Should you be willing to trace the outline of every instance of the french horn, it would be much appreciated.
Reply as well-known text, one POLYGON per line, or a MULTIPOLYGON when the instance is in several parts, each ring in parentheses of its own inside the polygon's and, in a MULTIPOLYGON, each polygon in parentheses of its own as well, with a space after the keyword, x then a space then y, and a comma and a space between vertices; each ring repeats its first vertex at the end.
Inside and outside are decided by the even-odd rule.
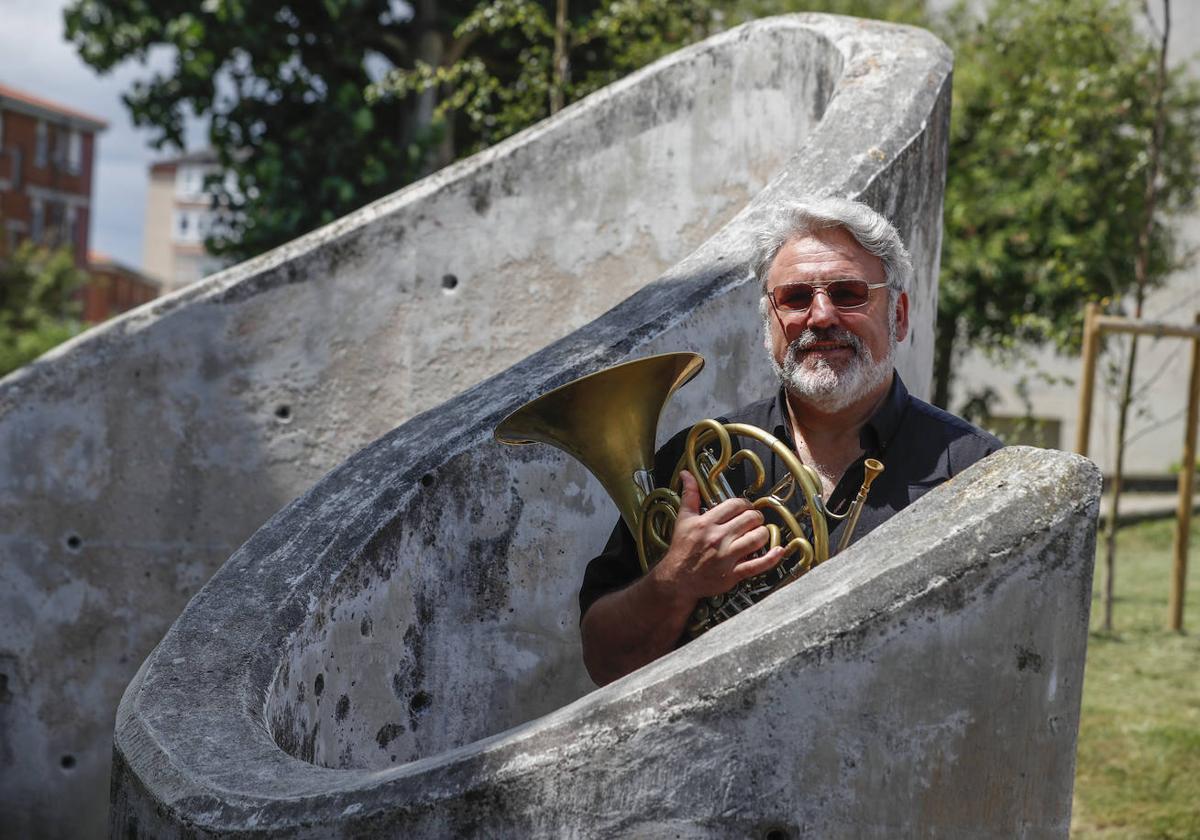
POLYGON ((656 435, 662 410, 673 394, 703 369, 704 359, 697 353, 677 352, 647 357, 606 368, 557 388, 517 409, 500 423, 494 432, 497 441, 514 446, 538 442, 553 445, 578 460, 598 479, 612 499, 636 543, 640 568, 644 575, 667 552, 680 503, 680 472, 686 468, 697 480, 704 510, 736 495, 724 473, 747 462, 753 478, 743 494, 764 516, 770 539, 763 551, 782 545, 785 552, 780 562, 768 571, 740 582, 729 592, 699 601, 687 629, 692 638, 768 596, 829 558, 829 520, 849 519, 837 549, 847 546, 872 483, 884 467, 877 459, 867 459, 863 485, 847 513, 836 515, 827 510, 821 495, 819 477, 790 447, 766 431, 748 424, 701 420, 690 429, 683 454, 665 487, 654 487, 653 474, 656 435), (760 458, 747 448, 734 449, 734 438, 755 439, 768 448, 786 468, 783 478, 770 488, 764 488, 766 473, 760 458))

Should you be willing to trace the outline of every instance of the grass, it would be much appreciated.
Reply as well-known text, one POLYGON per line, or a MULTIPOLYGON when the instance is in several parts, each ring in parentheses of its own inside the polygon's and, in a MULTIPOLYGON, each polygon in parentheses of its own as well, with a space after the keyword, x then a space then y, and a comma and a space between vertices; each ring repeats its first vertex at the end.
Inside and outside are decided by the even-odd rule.
POLYGON ((1200 568, 1200 522, 1193 518, 1183 635, 1166 630, 1174 519, 1132 525, 1119 531, 1112 632, 1100 631, 1103 550, 1098 551, 1078 748, 1072 834, 1075 838, 1200 838, 1200 568))

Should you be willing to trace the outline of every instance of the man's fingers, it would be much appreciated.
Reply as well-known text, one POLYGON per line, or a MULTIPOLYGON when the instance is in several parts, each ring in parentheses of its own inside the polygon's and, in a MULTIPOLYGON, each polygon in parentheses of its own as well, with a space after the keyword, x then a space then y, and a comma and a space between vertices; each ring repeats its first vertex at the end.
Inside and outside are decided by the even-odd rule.
POLYGON ((762 527, 765 520, 761 512, 751 509, 740 514, 721 525, 720 528, 731 538, 735 539, 754 529, 762 527))
POLYGON ((753 512, 761 521, 762 515, 753 509, 751 502, 744 498, 736 497, 721 502, 709 510, 705 512, 704 517, 714 524, 724 524, 747 512, 753 512))
POLYGON ((733 569, 731 575, 738 582, 745 579, 768 571, 780 562, 783 558, 784 550, 781 545, 765 553, 762 557, 747 559, 737 564, 733 569))
POLYGON ((679 513, 684 514, 699 515, 700 507, 700 500, 699 489, 696 481, 689 471, 682 469, 680 473, 681 485, 681 505, 679 513))
POLYGON ((769 537, 769 533, 766 527, 756 527, 739 536, 730 542, 727 552, 728 556, 743 558, 757 551, 767 544, 769 537))

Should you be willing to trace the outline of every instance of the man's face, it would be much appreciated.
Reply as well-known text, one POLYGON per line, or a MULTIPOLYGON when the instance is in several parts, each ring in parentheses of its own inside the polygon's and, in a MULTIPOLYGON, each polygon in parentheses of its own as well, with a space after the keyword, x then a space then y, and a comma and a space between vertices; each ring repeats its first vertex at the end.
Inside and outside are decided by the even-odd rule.
MULTIPOLYGON (((893 310, 888 288, 871 289, 866 306, 854 309, 837 309, 826 292, 818 290, 810 307, 803 313, 775 312, 769 305, 766 314, 766 343, 775 368, 785 386, 792 394, 826 411, 836 411, 882 388, 890 379, 895 344, 906 337, 908 326, 908 296, 900 293, 893 310)), ((871 284, 884 283, 885 275, 881 260, 865 250, 844 229, 836 228, 792 239, 781 248, 769 270, 766 283, 768 293, 782 285, 797 282, 824 283, 840 279, 864 280, 871 284)))

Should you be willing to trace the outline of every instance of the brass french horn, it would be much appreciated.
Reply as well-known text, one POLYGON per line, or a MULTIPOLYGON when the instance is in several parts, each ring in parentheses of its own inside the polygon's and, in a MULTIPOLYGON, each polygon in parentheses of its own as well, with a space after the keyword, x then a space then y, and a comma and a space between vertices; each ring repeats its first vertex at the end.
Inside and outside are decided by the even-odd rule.
POLYGON ((723 473, 747 461, 754 477, 744 494, 756 509, 772 512, 779 523, 768 521, 769 542, 764 551, 783 544, 785 556, 772 570, 741 582, 727 593, 698 602, 688 629, 693 638, 811 570, 829 557, 828 519, 850 519, 837 549, 846 547, 874 478, 884 469, 880 462, 868 458, 863 485, 849 511, 838 516, 827 511, 821 496, 819 478, 788 446, 758 426, 702 420, 690 429, 685 448, 666 487, 653 486, 655 439, 661 411, 671 396, 701 370, 705 361, 697 353, 677 352, 643 358, 604 369, 552 390, 509 415, 494 431, 498 442, 517 445, 539 442, 553 445, 580 461, 597 478, 612 498, 636 543, 643 575, 667 552, 680 502, 680 472, 687 468, 697 480, 704 509, 735 496, 723 473), (733 450, 733 437, 752 438, 767 446, 788 469, 783 479, 764 491, 765 470, 759 456, 747 449, 733 450), (795 514, 789 505, 798 490, 804 503, 795 514), (800 522, 807 517, 807 530, 800 522))

